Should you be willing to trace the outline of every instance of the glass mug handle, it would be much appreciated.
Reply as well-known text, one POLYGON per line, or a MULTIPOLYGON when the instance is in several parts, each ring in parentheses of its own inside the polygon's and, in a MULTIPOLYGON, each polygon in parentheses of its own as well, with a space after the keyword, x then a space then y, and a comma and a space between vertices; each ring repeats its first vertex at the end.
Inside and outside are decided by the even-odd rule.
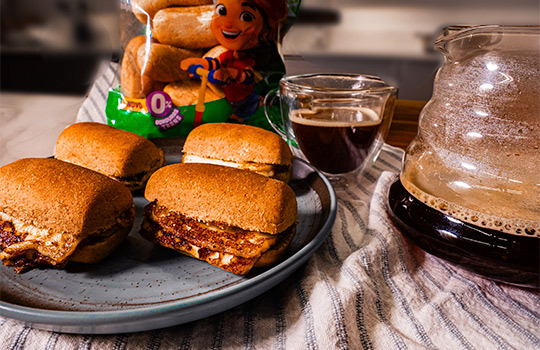
POLYGON ((278 112, 272 111, 274 112, 268 110, 274 106, 275 100, 280 98, 279 92, 278 88, 274 88, 267 93, 264 99, 263 105, 264 111, 266 118, 273 129, 286 141, 288 141, 288 138, 286 134, 285 127, 281 113, 281 108, 279 108, 278 112))
POLYGON ((291 130, 286 130, 287 127, 282 114, 281 104, 276 112, 275 108, 276 98, 280 103, 280 94, 278 88, 274 88, 267 93, 264 99, 263 105, 264 111, 265 116, 271 126, 291 147, 296 148, 298 147, 297 143, 294 137, 291 130), (270 110, 274 108, 274 111, 270 110))

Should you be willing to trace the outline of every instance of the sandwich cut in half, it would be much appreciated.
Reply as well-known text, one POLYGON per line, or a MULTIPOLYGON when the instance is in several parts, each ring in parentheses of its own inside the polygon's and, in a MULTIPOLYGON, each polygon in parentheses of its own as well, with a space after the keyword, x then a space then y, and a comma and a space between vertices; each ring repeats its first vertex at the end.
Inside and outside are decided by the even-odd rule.
POLYGON ((14 266, 17 273, 39 266, 62 268, 70 261, 85 263, 97 263, 106 257, 117 248, 132 229, 135 213, 132 194, 125 186, 97 172, 72 164, 51 158, 25 158, 0 167, 0 258, 5 266, 14 266))
POLYGON ((253 171, 262 175, 284 181, 289 182, 292 175, 292 163, 293 155, 286 142, 278 135, 270 131, 254 126, 230 123, 208 123, 197 127, 189 133, 184 144, 182 163, 206 163, 226 166, 253 171))
POLYGON ((241 275, 247 274, 253 267, 262 267, 271 265, 280 260, 296 232, 297 214, 297 205, 295 193, 286 183, 244 170, 210 164, 195 163, 167 165, 154 173, 148 182, 144 195, 150 202, 145 208, 145 214, 140 233, 144 237, 153 242, 209 263, 224 270, 241 275))
POLYGON ((70 125, 58 137, 55 148, 55 158, 94 170, 122 183, 133 191, 143 188, 150 175, 156 170, 164 165, 166 161, 162 150, 149 140, 139 135, 104 124, 93 122, 82 122, 70 125))

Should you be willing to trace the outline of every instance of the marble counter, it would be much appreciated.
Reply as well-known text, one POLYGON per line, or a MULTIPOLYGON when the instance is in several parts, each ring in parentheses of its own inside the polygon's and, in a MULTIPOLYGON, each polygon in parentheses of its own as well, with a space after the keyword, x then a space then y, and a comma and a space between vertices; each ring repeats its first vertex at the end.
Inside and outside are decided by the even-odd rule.
POLYGON ((57 138, 64 128, 75 122, 78 111, 86 96, 33 94, 27 93, 2 93, 0 95, 0 167, 20 158, 31 157, 46 157, 54 154, 54 146, 57 138))

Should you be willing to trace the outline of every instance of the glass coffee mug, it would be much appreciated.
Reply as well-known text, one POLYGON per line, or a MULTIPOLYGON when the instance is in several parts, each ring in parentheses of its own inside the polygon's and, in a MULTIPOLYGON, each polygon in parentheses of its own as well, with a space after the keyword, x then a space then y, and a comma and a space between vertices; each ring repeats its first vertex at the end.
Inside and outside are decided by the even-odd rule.
POLYGON ((295 155, 306 160, 332 180, 339 181, 349 174, 359 174, 373 164, 380 152, 391 123, 395 104, 397 89, 388 85, 378 77, 365 75, 349 74, 309 74, 282 78, 278 89, 270 91, 265 98, 264 105, 266 117, 272 126, 290 145, 295 155), (279 109, 275 106, 279 100, 279 109))

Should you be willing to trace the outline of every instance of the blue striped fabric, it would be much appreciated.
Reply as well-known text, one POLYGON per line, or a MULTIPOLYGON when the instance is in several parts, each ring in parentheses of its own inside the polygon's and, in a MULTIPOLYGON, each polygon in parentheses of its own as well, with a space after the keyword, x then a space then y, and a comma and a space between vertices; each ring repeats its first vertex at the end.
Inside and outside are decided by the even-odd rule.
POLYGON ((245 304, 213 317, 170 328, 138 333, 114 335, 75 335, 54 333, 31 328, 12 320, 0 319, 0 348, 11 349, 286 349, 540 349, 540 297, 539 292, 496 283, 471 274, 426 253, 405 241, 389 219, 385 204, 387 188, 400 168, 403 151, 385 145, 378 161, 366 174, 353 183, 335 188, 339 201, 336 223, 328 239, 307 264, 278 286, 245 304))

